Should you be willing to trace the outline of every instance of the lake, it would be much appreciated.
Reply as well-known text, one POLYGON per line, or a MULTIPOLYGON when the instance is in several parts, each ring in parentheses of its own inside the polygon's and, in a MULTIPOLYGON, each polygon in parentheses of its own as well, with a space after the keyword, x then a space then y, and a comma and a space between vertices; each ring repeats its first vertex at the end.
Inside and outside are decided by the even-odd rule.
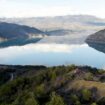
POLYGON ((0 64, 19 65, 44 65, 49 66, 66 65, 72 64, 81 65, 86 65, 99 68, 105 68, 105 54, 103 52, 93 49, 95 48, 90 47, 86 44, 53 44, 28 44, 30 45, 18 46, 3 48, 1 48, 0 51, 0 64))

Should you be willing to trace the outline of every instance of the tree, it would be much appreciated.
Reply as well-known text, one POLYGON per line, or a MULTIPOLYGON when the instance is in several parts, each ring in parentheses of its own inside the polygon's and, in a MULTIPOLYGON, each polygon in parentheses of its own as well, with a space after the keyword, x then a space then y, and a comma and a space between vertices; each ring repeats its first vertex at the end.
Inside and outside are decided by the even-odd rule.
POLYGON ((76 101, 74 105, 81 105, 80 101, 76 101))
POLYGON ((36 85, 35 91, 36 92, 34 92, 36 97, 39 97, 45 95, 45 91, 46 93, 45 88, 45 84, 43 83, 41 84, 37 86, 36 85))
POLYGON ((73 96, 72 94, 70 98, 72 102, 74 105, 81 105, 81 104, 77 95, 73 94, 73 96))
POLYGON ((82 92, 82 96, 84 101, 89 101, 90 100, 92 95, 91 91, 87 89, 83 89, 82 92))
POLYGON ((29 93, 29 92, 25 93, 24 93, 17 98, 11 105, 39 105, 36 99, 35 98, 34 93, 32 92, 29 93))
POLYGON ((38 102, 33 98, 29 98, 25 103, 25 105, 38 105, 38 102))
POLYGON ((90 105, 97 105, 95 102, 90 105))
POLYGON ((51 97, 50 101, 45 105, 65 105, 63 98, 55 93, 54 91, 51 96, 51 97))

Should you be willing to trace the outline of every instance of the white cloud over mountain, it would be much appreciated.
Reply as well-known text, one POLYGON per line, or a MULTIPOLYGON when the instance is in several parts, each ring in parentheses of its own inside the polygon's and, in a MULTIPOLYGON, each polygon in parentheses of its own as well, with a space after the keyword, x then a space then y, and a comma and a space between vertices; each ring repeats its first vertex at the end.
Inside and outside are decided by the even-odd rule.
POLYGON ((104 12, 105 8, 104 3, 105 5, 105 0, 77 0, 79 1, 75 0, 0 0, 0 16, 3 17, 3 16, 6 17, 32 17, 37 16, 35 17, 40 16, 56 16, 61 15, 82 14, 94 15, 100 17, 105 18, 105 14, 104 12))

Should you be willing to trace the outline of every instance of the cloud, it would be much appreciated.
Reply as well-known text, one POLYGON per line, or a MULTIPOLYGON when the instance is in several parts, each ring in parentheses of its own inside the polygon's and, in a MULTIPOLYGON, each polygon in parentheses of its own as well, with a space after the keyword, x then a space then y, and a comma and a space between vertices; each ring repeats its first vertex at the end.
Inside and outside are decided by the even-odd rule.
POLYGON ((86 47, 87 45, 86 44, 80 45, 75 45, 61 44, 46 44, 42 43, 44 44, 31 44, 23 46, 20 47, 20 46, 9 47, 7 48, 0 49, 0 53, 1 57, 6 56, 10 56, 11 55, 12 56, 17 55, 21 54, 20 55, 24 53, 28 53, 27 54, 31 52, 34 52, 32 53, 37 52, 55 52, 68 53, 72 52, 72 50, 82 47, 86 47))
POLYGON ((83 14, 94 15, 100 17, 105 17, 104 11, 105 9, 104 3, 105 5, 105 0, 86 0, 88 1, 80 0, 0 0, 0 17, 29 17, 46 16, 55 16, 64 15, 68 15, 73 14, 71 15, 79 14, 83 14))
POLYGON ((11 17, 32 17, 36 16, 34 17, 41 16, 53 16, 66 15, 72 13, 76 12, 75 11, 73 8, 66 6, 56 6, 48 7, 39 5, 41 6, 35 6, 20 4, 14 5, 13 3, 10 7, 10 5, 6 3, 7 4, 3 3, 6 5, 0 5, 1 7, 0 12, 0 16, 11 17), (12 13, 11 11, 12 9, 12 13))
POLYGON ((72 53, 72 51, 81 47, 84 47, 88 45, 74 45, 58 44, 28 44, 30 45, 20 46, 22 47, 17 46, 11 47, 0 49, 0 64, 37 64, 39 63, 40 65, 41 61, 43 62, 43 60, 41 59, 45 59, 44 57, 46 57, 46 59, 50 59, 48 58, 51 57, 52 57, 53 60, 53 57, 51 56, 62 54, 67 55, 71 53, 72 53), (43 57, 43 58, 41 58, 39 57, 43 57), (50 56, 49 55, 50 53, 50 56), (20 60, 21 59, 23 60, 20 60))

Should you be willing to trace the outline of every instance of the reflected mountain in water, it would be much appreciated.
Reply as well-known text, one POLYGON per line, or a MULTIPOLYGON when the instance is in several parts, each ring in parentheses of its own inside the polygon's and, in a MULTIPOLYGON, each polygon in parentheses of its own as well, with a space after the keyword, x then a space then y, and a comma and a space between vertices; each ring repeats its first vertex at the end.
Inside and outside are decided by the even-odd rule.
POLYGON ((90 47, 86 44, 79 45, 79 44, 48 44, 40 44, 36 43, 38 44, 29 44, 22 46, 13 46, 5 48, 1 48, 0 51, 0 64, 17 65, 44 65, 49 66, 66 65, 72 64, 79 65, 88 65, 94 67, 101 68, 105 68, 105 54, 98 51, 90 47))
POLYGON ((21 46, 32 43, 36 43, 42 39, 40 38, 34 38, 28 39, 30 38, 18 38, 20 39, 16 39, 5 41, 1 43, 0 44, 0 48, 4 48, 14 46, 21 46))
POLYGON ((31 27, 29 26, 16 24, 12 23, 0 22, 0 48, 4 47, 15 46, 20 46, 32 43, 35 43, 40 40, 46 36, 44 32, 36 28, 31 27))
POLYGON ((101 52, 105 53, 105 44, 95 43, 91 43, 87 42, 88 45, 93 48, 101 52))

